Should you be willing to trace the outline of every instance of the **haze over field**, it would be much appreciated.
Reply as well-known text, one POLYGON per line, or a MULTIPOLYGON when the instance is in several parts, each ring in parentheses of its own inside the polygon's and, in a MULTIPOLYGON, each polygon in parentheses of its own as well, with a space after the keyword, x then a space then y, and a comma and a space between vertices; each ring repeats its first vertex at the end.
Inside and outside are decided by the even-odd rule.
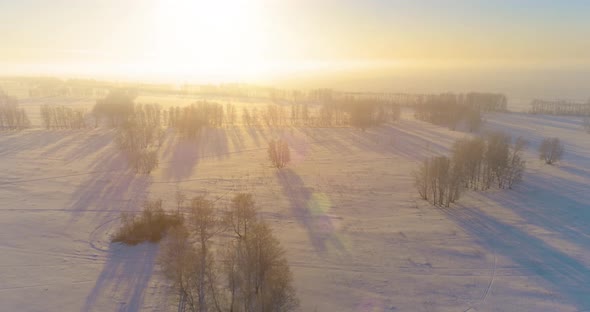
POLYGON ((509 0, 503 1, 473 0, 21 0, 0 2, 0 311, 332 312, 497 312, 590 312, 590 36, 590 1, 509 0))
POLYGON ((507 1, 427 1, 421 2, 391 1, 231 0, 209 1, 181 0, 139 0, 29 1, 3 1, 0 5, 0 37, 0 74, 57 75, 67 77, 85 77, 182 83, 243 82, 302 87, 322 86, 348 90, 406 92, 453 92, 480 91, 503 92, 514 98, 550 97, 554 98, 587 99, 590 95, 585 87, 590 79, 590 22, 587 17, 590 5, 587 1, 578 0, 562 2, 529 0, 507 1))

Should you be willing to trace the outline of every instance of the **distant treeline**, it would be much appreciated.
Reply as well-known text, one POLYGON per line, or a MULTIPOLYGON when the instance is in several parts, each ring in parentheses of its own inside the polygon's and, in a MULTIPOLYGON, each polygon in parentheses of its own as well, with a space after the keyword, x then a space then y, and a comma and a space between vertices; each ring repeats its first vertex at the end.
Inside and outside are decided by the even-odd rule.
POLYGON ((287 107, 274 104, 270 104, 264 109, 244 107, 242 113, 242 123, 249 126, 259 127, 263 126, 274 127, 296 126, 317 127, 348 127, 350 126, 362 129, 388 122, 392 122, 400 118, 400 106, 395 104, 372 100, 361 100, 350 97, 342 99, 327 101, 320 105, 311 105, 307 103, 293 103, 287 107))
POLYGON ((462 124, 466 126, 469 131, 475 131, 479 129, 482 121, 481 114, 485 112, 491 112, 506 111, 507 107, 507 100, 506 96, 502 94, 486 93, 470 93, 464 94, 444 93, 444 94, 424 96, 414 105, 416 118, 425 121, 435 124, 446 126, 454 130, 462 124))
POLYGON ((281 104, 270 103, 265 106, 254 105, 252 106, 244 105, 240 112, 242 117, 238 119, 238 111, 233 103, 222 104, 203 100, 184 107, 176 106, 165 109, 158 107, 145 107, 138 112, 134 102, 134 94, 126 91, 113 92, 103 99, 98 100, 92 111, 97 121, 101 120, 105 121, 112 127, 119 127, 133 115, 141 114, 133 118, 140 118, 145 115, 150 118, 158 118, 163 124, 175 129, 181 134, 187 137, 195 137, 203 127, 217 127, 241 125, 252 127, 280 127, 297 126, 320 127, 346 127, 350 126, 364 129, 384 123, 396 121, 400 115, 400 105, 392 102, 374 99, 365 99, 349 96, 338 99, 326 100, 319 104, 293 102, 281 104))
POLYGON ((534 99, 531 104, 531 113, 536 114, 562 115, 583 116, 590 116, 590 101, 587 103, 579 103, 561 100, 553 101, 534 99))

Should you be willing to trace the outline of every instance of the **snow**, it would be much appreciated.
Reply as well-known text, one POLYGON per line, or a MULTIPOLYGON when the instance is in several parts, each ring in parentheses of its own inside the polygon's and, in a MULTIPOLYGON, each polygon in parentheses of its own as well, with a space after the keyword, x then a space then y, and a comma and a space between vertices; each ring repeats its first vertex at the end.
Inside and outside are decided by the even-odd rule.
MULTIPOLYGON (((161 150, 160 167, 148 177, 131 173, 124 158, 112 144, 113 131, 94 129, 79 131, 47 131, 37 128, 19 132, 0 132, 0 295, 1 311, 175 311, 175 297, 162 275, 157 260, 158 245, 148 244, 129 247, 109 243, 109 237, 118 225, 121 211, 137 211, 142 201, 150 197, 164 199, 167 209, 175 209, 174 194, 179 187, 190 196, 206 194, 223 207, 235 192, 253 192, 263 217, 270 222, 287 252, 303 311, 590 311, 590 193, 590 136, 582 130, 580 118, 501 113, 486 115, 485 130, 500 130, 529 140, 525 181, 513 190, 465 193, 456 205, 446 209, 435 208, 417 198, 411 174, 418 162, 426 156, 446 154, 455 139, 471 135, 417 121, 406 110, 398 123, 362 131, 344 128, 330 129, 324 128, 279 130, 234 128, 210 129, 196 145, 169 136, 161 150), (292 148, 293 163, 279 171, 270 167, 266 154, 266 141, 280 136, 288 139, 292 148), (563 161, 551 167, 536 158, 536 147, 544 136, 558 136, 567 146, 563 161)), ((63 101, 59 99, 43 99, 58 104, 91 105, 93 100, 63 101)), ((41 101, 30 100, 23 104, 34 114, 41 101)))

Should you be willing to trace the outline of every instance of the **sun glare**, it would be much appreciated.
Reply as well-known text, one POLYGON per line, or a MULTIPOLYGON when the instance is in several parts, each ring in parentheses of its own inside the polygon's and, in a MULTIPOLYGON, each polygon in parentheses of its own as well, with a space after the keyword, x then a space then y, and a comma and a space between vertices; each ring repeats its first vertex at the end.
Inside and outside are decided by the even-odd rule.
POLYGON ((263 15, 262 8, 256 1, 238 0, 219 0, 215 1, 193 0, 163 0, 158 3, 154 39, 154 47, 147 54, 147 62, 152 71, 180 75, 191 75, 206 74, 209 78, 213 76, 218 79, 237 79, 248 78, 260 74, 261 63, 268 51, 267 40, 262 36, 265 32, 261 23, 263 15))

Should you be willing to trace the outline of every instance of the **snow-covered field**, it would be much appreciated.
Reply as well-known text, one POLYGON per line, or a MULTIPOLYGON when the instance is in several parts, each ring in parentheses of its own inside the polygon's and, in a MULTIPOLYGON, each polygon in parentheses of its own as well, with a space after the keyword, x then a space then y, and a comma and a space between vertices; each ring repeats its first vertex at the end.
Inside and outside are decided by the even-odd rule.
MULTIPOLYGON (((37 128, 19 132, 0 132, 0 311, 175 311, 175 298, 161 274, 157 261, 158 245, 144 244, 132 248, 109 243, 109 237, 117 227, 121 211, 136 211, 145 198, 163 198, 168 209, 175 209, 174 194, 179 187, 190 195, 207 194, 223 207, 234 192, 253 192, 264 218, 268 219, 286 249, 303 311, 590 311, 590 135, 582 131, 581 120, 573 117, 533 116, 519 113, 487 115, 485 128, 499 130, 530 140, 524 182, 511 191, 466 192, 457 204, 447 209, 435 208, 418 199, 411 174, 418 162, 426 156, 447 153, 454 140, 468 135, 414 120, 408 111, 398 123, 362 131, 353 129, 296 129, 280 130, 233 128, 208 130, 197 145, 170 137, 161 149, 160 168, 148 176, 133 174, 112 143, 113 131, 94 129, 79 131, 47 131, 37 128), (280 172, 268 166, 266 141, 279 136, 290 140, 293 162, 280 172), (536 156, 536 148, 544 136, 558 136, 566 145, 564 160, 556 166, 544 165, 536 156)), ((31 114, 38 112, 39 101, 23 101, 21 105, 31 108, 31 114)), ((70 105, 91 105, 93 101, 78 101, 70 105)))

